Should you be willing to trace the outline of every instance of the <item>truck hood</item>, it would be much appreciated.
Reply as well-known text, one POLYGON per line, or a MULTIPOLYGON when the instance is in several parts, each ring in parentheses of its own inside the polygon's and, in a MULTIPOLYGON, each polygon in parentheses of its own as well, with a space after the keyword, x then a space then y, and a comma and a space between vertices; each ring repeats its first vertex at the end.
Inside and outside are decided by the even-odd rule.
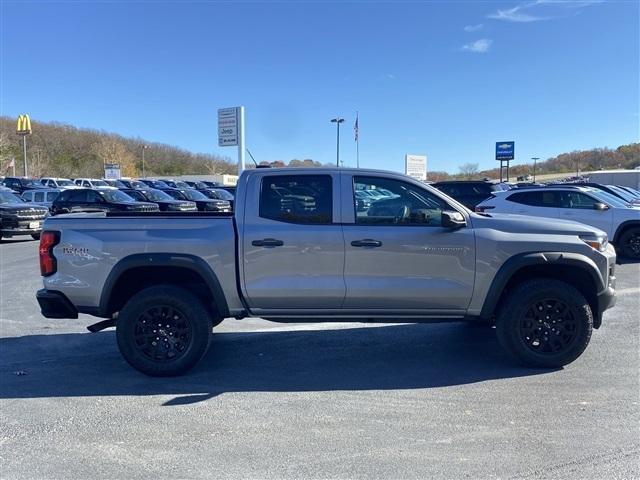
POLYGON ((536 217, 521 215, 501 213, 491 213, 483 214, 471 213, 474 228, 489 228, 510 233, 560 234, 575 235, 594 233, 605 233, 595 227, 572 221, 553 218, 536 217))

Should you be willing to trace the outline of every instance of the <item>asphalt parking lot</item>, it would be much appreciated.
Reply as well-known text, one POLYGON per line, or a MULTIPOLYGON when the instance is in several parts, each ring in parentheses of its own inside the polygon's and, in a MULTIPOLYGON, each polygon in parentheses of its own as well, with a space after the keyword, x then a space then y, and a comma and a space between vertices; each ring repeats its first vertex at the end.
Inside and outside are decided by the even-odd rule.
POLYGON ((17 239, 0 243, 0 478, 209 478, 232 477, 275 478, 640 478, 640 337, 640 263, 623 263, 617 267, 619 304, 605 314, 602 328, 595 332, 585 355, 564 369, 552 371, 520 368, 501 352, 492 329, 457 324, 401 325, 330 324, 282 325, 259 320, 227 320, 217 328, 208 356, 187 376, 176 378, 147 378, 127 366, 118 353, 112 329, 92 335, 84 328, 95 320, 84 315, 77 320, 53 320, 41 318, 34 294, 41 284, 37 262, 37 241, 17 239))

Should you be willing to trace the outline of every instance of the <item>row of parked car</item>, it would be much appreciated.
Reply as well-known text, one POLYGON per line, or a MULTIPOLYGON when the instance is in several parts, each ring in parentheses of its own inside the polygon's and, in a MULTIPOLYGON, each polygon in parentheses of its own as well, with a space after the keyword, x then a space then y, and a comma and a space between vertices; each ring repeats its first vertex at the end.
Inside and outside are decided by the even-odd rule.
POLYGON ((537 184, 531 183, 515 185, 485 181, 449 181, 431 184, 478 213, 485 214, 502 213, 566 219, 593 226, 606 232, 610 241, 616 246, 620 255, 626 257, 640 259, 640 191, 631 187, 616 185, 604 185, 590 182, 537 184))
POLYGON ((183 181, 147 179, 122 179, 116 180, 84 178, 71 179, 48 177, 38 179, 15 177, 3 178, 0 188, 0 238, 18 235, 30 235, 34 238, 39 238, 45 216, 67 213, 128 211, 147 212, 165 211, 170 212, 193 212, 197 211, 218 212, 231 212, 233 207, 235 187, 221 186, 214 182, 204 181, 183 181))
MULTIPOLYGON (((64 213, 105 211, 182 212, 206 211, 215 212, 229 212, 233 210, 235 187, 224 187, 213 182, 147 179, 122 179, 116 180, 80 178, 74 180, 46 177, 39 180, 9 177, 2 181, 5 188, 0 197, 0 213, 2 217, 2 236, 29 234, 35 238, 39 237, 42 221, 46 216, 64 213)), ((512 184, 487 181, 446 181, 431 184, 479 214, 502 213, 567 219, 594 226, 605 232, 623 257, 640 258, 640 191, 626 186, 597 184, 588 182, 547 184, 527 183, 512 184)), ((376 209, 376 202, 393 198, 394 194, 381 188, 374 189, 363 188, 354 190, 357 216, 364 216, 376 209)), ((298 209, 307 208, 308 197, 302 192, 290 192, 280 188, 271 192, 286 202, 293 202, 298 209)))

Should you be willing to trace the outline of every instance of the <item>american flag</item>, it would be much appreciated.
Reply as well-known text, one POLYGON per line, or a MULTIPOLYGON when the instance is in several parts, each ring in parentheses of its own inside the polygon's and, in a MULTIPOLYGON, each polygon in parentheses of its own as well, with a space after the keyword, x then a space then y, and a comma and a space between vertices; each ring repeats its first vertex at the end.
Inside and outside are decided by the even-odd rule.
POLYGON ((357 114, 354 126, 354 140, 357 142, 359 138, 359 129, 358 118, 358 114, 357 114))

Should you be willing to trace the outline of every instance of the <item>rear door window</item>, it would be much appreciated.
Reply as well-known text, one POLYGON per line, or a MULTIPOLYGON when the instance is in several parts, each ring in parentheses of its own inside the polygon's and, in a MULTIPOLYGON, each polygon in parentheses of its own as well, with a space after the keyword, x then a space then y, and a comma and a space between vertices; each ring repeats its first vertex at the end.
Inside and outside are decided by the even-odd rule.
POLYGON ((272 175, 262 178, 259 211, 259 217, 290 223, 311 224, 331 224, 333 215, 332 194, 332 179, 330 175, 272 175))
POLYGON ((526 192, 521 192, 512 194, 507 197, 507 200, 513 202, 531 206, 542 207, 550 207, 557 208, 559 205, 559 197, 558 192, 554 191, 542 192, 544 191, 530 191, 526 192))

